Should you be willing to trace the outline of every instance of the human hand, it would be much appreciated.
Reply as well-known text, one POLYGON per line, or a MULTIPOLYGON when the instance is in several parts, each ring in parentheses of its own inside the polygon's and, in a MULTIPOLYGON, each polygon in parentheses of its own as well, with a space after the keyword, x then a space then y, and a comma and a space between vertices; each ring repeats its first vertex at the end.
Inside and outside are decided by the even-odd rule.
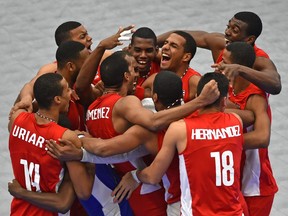
POLYGON ((59 139, 60 145, 58 144, 53 140, 46 140, 46 143, 47 153, 54 158, 63 161, 69 161, 76 160, 80 161, 82 158, 83 154, 82 150, 76 147, 71 141, 62 139, 59 139))
POLYGON ((102 80, 98 81, 94 86, 94 88, 95 88, 99 91, 103 93, 105 88, 104 89, 104 84, 102 80))
POLYGON ((134 179, 131 173, 132 172, 127 172, 122 178, 122 179, 119 184, 118 184, 114 190, 111 195, 112 197, 114 196, 113 202, 116 203, 120 203, 126 196, 126 199, 129 199, 131 197, 132 193, 139 185, 134 179))
POLYGON ((199 96, 198 95, 198 99, 201 99, 205 105, 211 104, 219 98, 220 94, 218 87, 218 85, 216 81, 215 80, 211 80, 207 83, 206 83, 201 92, 199 96))
POLYGON ((231 86, 233 86, 235 78, 236 77, 240 74, 239 73, 240 65, 236 64, 226 64, 222 62, 218 64, 214 64, 210 66, 215 69, 215 72, 219 72, 225 75, 229 81, 231 86))
POLYGON ((21 195, 25 190, 19 183, 16 179, 11 180, 13 181, 8 182, 8 190, 10 194, 16 198, 21 198, 21 195))
POLYGON ((124 27, 126 28, 120 27, 116 34, 113 35, 101 41, 98 46, 102 46, 106 49, 112 49, 116 47, 116 46, 123 45, 123 42, 121 41, 129 40, 132 38, 128 36, 125 36, 134 32, 134 25, 129 25, 131 26, 124 27))
POLYGON ((9 119, 10 119, 12 114, 16 112, 16 111, 20 109, 24 109, 28 111, 26 112, 32 112, 33 110, 33 103, 32 103, 33 101, 31 97, 23 97, 19 102, 15 103, 15 104, 11 109, 9 113, 9 119))

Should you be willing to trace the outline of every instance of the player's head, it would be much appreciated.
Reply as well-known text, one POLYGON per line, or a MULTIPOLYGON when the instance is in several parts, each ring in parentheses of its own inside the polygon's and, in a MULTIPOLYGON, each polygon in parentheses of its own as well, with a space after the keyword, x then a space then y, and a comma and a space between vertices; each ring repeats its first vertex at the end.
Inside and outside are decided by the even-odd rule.
POLYGON ((209 81, 214 80, 217 82, 219 93, 220 91, 220 95, 219 97, 215 102, 205 107, 206 108, 214 107, 218 107, 222 104, 220 104, 223 99, 227 97, 229 84, 229 81, 226 76, 220 73, 213 72, 209 72, 209 73, 204 74, 199 81, 197 88, 197 95, 200 95, 201 92, 204 87, 209 81))
POLYGON ((183 97, 182 81, 181 78, 174 73, 170 71, 160 71, 155 77, 153 84, 153 102, 154 100, 156 110, 159 111, 162 109, 168 109, 172 107, 180 105, 183 97))
POLYGON ((139 75, 134 69, 136 65, 135 59, 128 53, 124 51, 116 51, 111 55, 106 58, 101 64, 100 69, 100 74, 105 88, 109 88, 120 89, 125 82, 127 85, 127 94, 133 94, 135 90, 137 82, 138 76, 139 75))
POLYGON ((140 74, 146 75, 150 70, 151 65, 152 61, 154 61, 158 52, 157 42, 157 38, 153 30, 147 27, 141 27, 134 32, 132 36, 131 42, 129 46, 129 52, 133 55, 136 60, 138 65, 137 67, 140 74))
POLYGON ((223 53, 223 62, 227 64, 237 64, 246 66, 252 68, 256 58, 256 55, 254 49, 251 45, 244 42, 234 42, 228 45, 227 45, 223 53))
POLYGON ((246 33, 247 36, 253 35, 254 36, 257 38, 259 37, 262 31, 262 22, 259 16, 256 14, 252 12, 246 11, 241 11, 243 12, 239 12, 234 15, 234 18, 243 22, 247 24, 246 33))
POLYGON ((196 42, 192 36, 186 32, 184 31, 175 31, 172 33, 179 35, 185 39, 184 50, 186 53, 190 53, 191 54, 191 58, 190 61, 194 56, 195 54, 197 49, 196 42))
POLYGON ((262 31, 262 22, 259 16, 256 14, 252 12, 246 11, 236 13, 230 20, 225 31, 225 38, 227 39, 227 43, 231 42, 242 41, 243 41, 252 45, 254 45, 256 40, 260 35, 262 31))
POLYGON ((63 42, 71 40, 80 42, 80 43, 84 44, 86 48, 90 50, 91 48, 92 43, 92 39, 89 35, 87 31, 84 26, 80 23, 75 21, 70 21, 63 23, 56 29, 55 34, 55 40, 58 47, 62 42, 63 42))
POLYGON ((164 70, 169 70, 175 72, 177 72, 179 68, 181 68, 185 67, 185 69, 188 67, 191 60, 194 56, 196 52, 196 43, 193 37, 189 34, 183 31, 176 31, 172 33, 171 33, 165 41, 163 47, 162 45, 162 50, 161 69, 164 70))
POLYGON ((56 52, 56 54, 57 66, 59 71, 63 71, 65 69, 71 77, 72 82, 75 82, 79 72, 84 62, 87 58, 89 56, 89 52, 88 50, 82 43, 74 41, 67 41, 62 43, 61 43, 56 52))
POLYGON ((68 111, 69 101, 71 98, 71 90, 68 86, 68 84, 64 78, 60 74, 56 73, 46 73, 48 74, 44 74, 37 78, 34 85, 33 89, 34 95, 40 109, 50 110, 50 109, 53 104, 57 104, 62 109, 59 111, 68 111))

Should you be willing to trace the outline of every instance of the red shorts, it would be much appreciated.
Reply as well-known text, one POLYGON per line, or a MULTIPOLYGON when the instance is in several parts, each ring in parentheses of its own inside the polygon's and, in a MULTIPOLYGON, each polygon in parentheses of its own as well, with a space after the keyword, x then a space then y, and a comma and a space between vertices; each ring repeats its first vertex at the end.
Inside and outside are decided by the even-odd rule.
POLYGON ((271 211, 274 198, 274 195, 269 195, 271 196, 260 196, 244 197, 246 201, 248 208, 250 216, 269 216, 271 211))

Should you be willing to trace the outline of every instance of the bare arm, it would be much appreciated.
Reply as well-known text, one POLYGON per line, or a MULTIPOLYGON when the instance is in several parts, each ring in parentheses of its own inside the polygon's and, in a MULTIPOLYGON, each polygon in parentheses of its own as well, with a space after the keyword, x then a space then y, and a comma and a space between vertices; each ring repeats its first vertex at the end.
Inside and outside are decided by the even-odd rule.
POLYGON ((134 149, 142 144, 146 143, 154 134, 146 129, 138 125, 135 125, 130 128, 123 134, 109 139, 86 138, 81 139, 82 142, 85 149, 94 154, 100 156, 105 157, 117 154, 125 153, 134 149))
POLYGON ((256 59, 252 69, 248 69, 244 67, 241 67, 239 73, 240 75, 260 88, 266 92, 275 95, 280 93, 282 88, 281 83, 281 78, 274 63, 270 59, 262 57, 256 57, 256 59))
POLYGON ((57 193, 50 193, 29 191, 21 187, 21 186, 15 178, 12 182, 8 182, 8 190, 11 195, 17 198, 22 199, 38 207, 54 212, 66 213, 70 208, 75 198, 75 194, 73 188, 73 186, 68 174, 66 173, 63 180, 57 193))
POLYGON ((57 69, 57 63, 52 63, 42 66, 34 78, 30 81, 24 85, 19 94, 15 102, 14 101, 14 105, 11 110, 10 113, 12 113, 19 109, 25 109, 29 112, 31 112, 33 111, 33 107, 32 102, 34 98, 33 89, 34 84, 37 78, 42 75, 48 73, 55 72, 57 69))
MULTIPOLYGON (((69 171, 70 177, 73 184, 73 186, 78 198, 86 200, 87 199, 91 196, 92 189, 94 180, 94 175, 93 175, 89 172, 88 171, 84 163, 82 163, 78 161, 67 161, 66 164, 69 171), (78 177, 81 176, 81 178, 78 177)), ((81 147, 81 142, 80 140, 74 132, 70 130, 67 130, 63 135, 62 139, 66 139, 70 141, 74 144, 79 148, 81 147)))
POLYGON ((91 85, 92 81, 93 81, 100 63, 105 51, 108 49, 112 49, 117 46, 124 44, 121 42, 119 42, 118 38, 120 37, 120 33, 126 30, 128 30, 134 27, 135 26, 129 26, 125 28, 120 28, 117 33, 101 41, 98 45, 93 51, 87 59, 81 68, 78 76, 77 77, 75 85, 76 87, 76 91, 80 98, 81 103, 85 106, 89 106, 96 98, 100 96, 97 91, 94 91, 91 85))
POLYGON ((244 148, 249 149, 261 148, 265 148, 268 147, 270 141, 271 125, 269 117, 267 113, 267 103, 264 97, 263 97, 259 95, 253 95, 248 98, 247 104, 245 108, 253 111, 255 116, 254 129, 251 131, 244 134, 244 148))
POLYGON ((201 93, 198 97, 191 101, 181 106, 165 110, 160 111, 156 113, 154 113, 142 107, 141 103, 136 97, 132 96, 127 96, 121 99, 116 103, 114 108, 118 114, 126 118, 131 123, 140 125, 144 127, 153 131, 158 131, 162 129, 167 128, 171 122, 178 120, 185 117, 189 115, 198 109, 202 107, 215 101, 219 97, 219 93, 218 89, 217 84, 214 80, 212 80, 205 85, 201 93))
POLYGON ((270 59, 262 57, 256 57, 256 59, 253 68, 250 68, 242 65, 234 64, 227 64, 221 63, 212 65, 212 67, 221 72, 225 74, 225 76, 229 79, 230 83, 234 84, 234 79, 239 75, 251 82, 266 92, 272 94, 279 94, 281 90, 281 78, 274 64, 270 59))
POLYGON ((247 127, 253 124, 255 120, 255 117, 253 112, 249 110, 243 110, 231 108, 227 108, 226 110, 225 108, 225 112, 230 113, 235 113, 240 116, 241 119, 243 123, 244 127, 247 127))

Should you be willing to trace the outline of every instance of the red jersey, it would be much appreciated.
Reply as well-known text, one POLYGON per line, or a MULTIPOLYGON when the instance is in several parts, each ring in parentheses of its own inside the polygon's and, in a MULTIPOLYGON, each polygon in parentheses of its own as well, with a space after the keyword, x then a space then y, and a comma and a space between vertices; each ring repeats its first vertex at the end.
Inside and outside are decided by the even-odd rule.
MULTIPOLYGON (((48 155, 45 146, 45 140, 52 139, 57 140, 63 136, 63 134, 67 129, 60 126, 53 122, 42 125, 38 125, 33 113, 21 113, 15 120, 10 133, 9 140, 9 148, 13 171, 15 177, 22 187, 30 191, 56 193, 64 175, 64 170, 59 160, 55 159, 48 155)), ((13 198, 11 205, 11 215, 43 215, 48 216, 57 215, 57 213, 50 212, 41 208, 39 208, 21 199, 13 198)))
MULTIPOLYGON (((115 93, 111 94, 106 94, 95 100, 88 108, 86 118, 86 122, 87 128, 90 134, 94 137, 98 137, 104 139, 112 138, 120 134, 115 131, 112 120, 112 111, 116 102, 122 97, 115 93)), ((166 203, 164 199, 164 189, 158 185, 140 184, 130 197, 129 202, 135 216, 139 215, 140 216, 145 215, 158 216, 166 215, 166 203)), ((123 163, 115 164, 114 165, 119 175, 122 176, 128 172, 136 169, 137 168, 142 169, 146 167, 145 162, 140 158, 137 160, 123 163)))
POLYGON ((84 108, 80 102, 72 97, 69 103, 69 109, 67 115, 68 118, 71 125, 70 124, 70 129, 73 130, 77 130, 84 131, 86 130, 84 116, 85 118, 84 108))
MULTIPOLYGON (((254 48, 253 46, 256 56, 257 57, 262 57, 270 59, 269 58, 269 57, 267 53, 263 50, 259 48, 255 45, 254 44, 254 48)), ((218 57, 216 61, 216 63, 220 63, 223 59, 223 54, 224 50, 222 50, 218 57)))
MULTIPOLYGON (((171 163, 166 172, 162 178, 163 185, 165 189, 165 199, 168 204, 172 204, 176 202, 180 201, 181 192, 180 187, 180 183, 179 164, 179 159, 177 153, 175 153, 174 157, 171 163)), ((157 133, 158 137, 158 152, 161 148, 163 143, 164 136, 166 131, 164 131, 157 133)))
POLYGON ((191 100, 190 95, 189 96, 190 90, 189 81, 191 77, 195 75, 197 76, 201 76, 202 75, 193 69, 189 67, 186 72, 184 76, 182 78, 183 97, 183 99, 185 103, 191 100))
MULTIPOLYGON (((242 192, 244 196, 266 196, 275 194, 278 190, 276 182, 274 178, 268 154, 268 148, 261 148, 259 149, 249 149, 244 151, 242 164, 243 168, 242 179, 242 192)), ((245 109, 247 101, 250 95, 260 95, 265 98, 268 104, 267 96, 264 91, 260 89, 256 86, 251 83, 245 90, 236 95, 234 95, 229 89, 229 99, 240 106, 240 109, 245 109)), ((269 104, 267 110, 269 116, 271 121, 271 112, 269 104)), ((250 126, 247 130, 248 131, 254 130, 250 126)))
POLYGON ((150 70, 147 75, 143 77, 139 77, 138 80, 136 88, 135 95, 137 97, 141 100, 144 99, 144 95, 145 91, 143 87, 142 86, 142 85, 147 78, 153 74, 158 73, 160 70, 160 64, 156 62, 153 62, 152 61, 150 70))
POLYGON ((232 114, 219 112, 217 113, 210 113, 204 114, 187 119, 184 119, 187 131, 187 145, 184 151, 179 154, 180 172, 181 192, 181 211, 182 215, 191 215, 198 216, 207 215, 211 216, 215 215, 242 215, 242 207, 239 199, 240 189, 240 164, 243 145, 243 134, 242 125, 237 117, 232 114))

